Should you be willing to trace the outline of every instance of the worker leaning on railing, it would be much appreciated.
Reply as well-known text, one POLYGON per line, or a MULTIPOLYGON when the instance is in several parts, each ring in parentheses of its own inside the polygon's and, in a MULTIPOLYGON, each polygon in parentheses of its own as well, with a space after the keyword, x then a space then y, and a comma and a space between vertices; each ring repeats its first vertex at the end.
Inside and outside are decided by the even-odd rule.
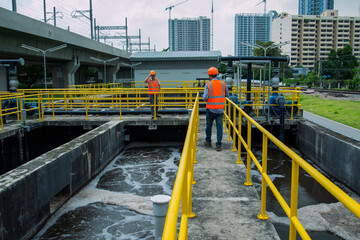
POLYGON ((154 107, 155 109, 154 102, 154 98, 156 99, 155 103, 156 107, 156 116, 157 118, 161 118, 158 114, 158 93, 159 93, 161 88, 160 84, 159 79, 154 76, 156 76, 156 72, 152 70, 151 72, 150 70, 150 75, 146 78, 144 82, 148 84, 148 92, 150 104, 152 105, 151 107, 151 111, 152 119, 154 119, 154 107))

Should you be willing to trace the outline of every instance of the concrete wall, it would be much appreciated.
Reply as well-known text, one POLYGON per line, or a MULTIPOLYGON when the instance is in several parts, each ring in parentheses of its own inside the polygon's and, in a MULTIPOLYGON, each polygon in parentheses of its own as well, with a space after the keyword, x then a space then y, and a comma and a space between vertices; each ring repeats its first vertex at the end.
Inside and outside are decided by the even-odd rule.
POLYGON ((47 219, 50 215, 50 203, 54 196, 63 190, 67 190, 70 196, 79 189, 106 166, 121 150, 124 144, 124 127, 123 122, 115 121, 110 121, 95 129, 17 168, 5 174, 0 176, 0 239, 25 239, 30 237, 47 219))
POLYGON ((359 172, 360 166, 360 144, 357 142, 338 134, 332 132, 322 127, 306 121, 298 123, 297 144, 297 149, 298 149, 327 173, 341 182, 348 186, 353 190, 360 194, 360 176, 359 172))

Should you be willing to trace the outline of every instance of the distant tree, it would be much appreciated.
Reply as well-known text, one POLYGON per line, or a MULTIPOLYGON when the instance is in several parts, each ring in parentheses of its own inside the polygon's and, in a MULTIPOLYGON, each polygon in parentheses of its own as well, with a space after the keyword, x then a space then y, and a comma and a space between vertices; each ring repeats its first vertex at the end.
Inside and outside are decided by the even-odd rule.
MULTIPOLYGON (((274 42, 270 41, 269 42, 257 41, 256 44, 265 48, 268 47, 266 52, 266 56, 275 57, 287 57, 283 55, 282 56, 282 52, 280 48, 274 46, 274 42), (273 46, 275 47, 270 47, 273 46)), ((292 77, 292 70, 289 65, 289 63, 286 63, 285 65, 281 63, 280 66, 280 75, 281 79, 290 78, 292 77), (286 74, 285 75, 285 76, 282 75, 286 74)), ((265 56, 263 48, 258 47, 253 49, 254 56, 265 56)), ((255 71, 255 77, 259 79, 260 75, 259 71, 255 71)), ((265 71, 267 75, 268 72, 268 68, 265 71)))
MULTIPOLYGON (((18 73, 20 75, 24 75, 27 77, 18 78, 20 83, 26 84, 27 87, 30 87, 36 84, 37 83, 41 85, 43 82, 44 84, 44 69, 43 65, 39 65, 25 64, 24 66, 19 68, 18 73)), ((47 68, 47 77, 48 79, 51 75, 50 71, 47 68)))
POLYGON ((218 71, 220 72, 218 73, 224 73, 222 74, 226 73, 227 65, 226 66, 225 62, 221 62, 219 65, 218 71))
MULTIPOLYGON (((266 52, 266 56, 279 57, 281 56, 281 52, 282 52, 280 48, 278 47, 274 47, 272 48, 268 48, 266 52)), ((253 50, 254 56, 264 56, 264 49, 260 48, 254 48, 253 50)), ((264 47, 269 47, 274 45, 274 42, 270 41, 269 42, 257 41, 256 43, 260 46, 264 47)))
POLYGON ((339 80, 351 79, 354 77, 355 73, 354 69, 358 66, 359 66, 359 63, 355 56, 353 55, 351 46, 349 45, 345 45, 344 48, 339 49, 336 51, 332 49, 331 49, 327 59, 326 61, 322 62, 322 74, 327 76, 330 75, 332 79, 339 80))
POLYGON ((316 72, 312 72, 311 73, 310 72, 306 78, 305 80, 304 78, 304 82, 310 89, 314 83, 314 85, 317 84, 319 81, 320 83, 321 78, 318 76, 316 72))
POLYGON ((358 68, 356 69, 356 73, 353 78, 354 79, 348 79, 345 81, 349 89, 354 90, 360 90, 360 68, 358 68))

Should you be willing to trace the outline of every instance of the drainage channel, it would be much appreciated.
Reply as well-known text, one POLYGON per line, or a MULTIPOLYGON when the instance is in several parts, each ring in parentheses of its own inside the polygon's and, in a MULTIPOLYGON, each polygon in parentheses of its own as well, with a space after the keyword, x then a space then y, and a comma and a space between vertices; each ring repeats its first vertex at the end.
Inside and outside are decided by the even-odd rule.
MULTIPOLYGON (((299 180, 298 209, 298 217, 312 239, 325 239, 329 240, 346 239, 360 239, 360 226, 359 219, 349 211, 308 174, 304 170, 300 169, 299 180)), ((291 160, 282 152, 269 147, 268 156, 268 174, 286 201, 290 206, 291 186, 291 160)), ((282 208, 269 188, 267 188, 267 212, 281 239, 284 240, 289 238, 289 220, 282 208)), ((261 175, 253 162, 251 169, 252 180, 259 195, 261 195, 261 175)), ((303 156, 301 156, 319 171, 349 195, 359 201, 360 198, 343 185, 335 181, 315 165, 303 156)), ((261 150, 260 149, 254 154, 261 160, 261 150)), ((296 239, 301 239, 298 234, 296 239)))
POLYGON ((33 239, 154 239, 154 224, 151 197, 160 194, 171 195, 181 154, 182 143, 157 143, 156 145, 143 143, 131 143, 95 178, 65 204, 57 212, 48 222, 41 231, 38 232, 33 239))

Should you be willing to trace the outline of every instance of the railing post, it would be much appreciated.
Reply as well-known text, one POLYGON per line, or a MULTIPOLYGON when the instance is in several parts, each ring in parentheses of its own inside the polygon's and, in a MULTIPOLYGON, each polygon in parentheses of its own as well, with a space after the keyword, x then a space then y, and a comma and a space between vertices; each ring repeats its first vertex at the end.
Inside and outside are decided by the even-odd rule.
POLYGON ((52 95, 52 106, 53 120, 55 120, 55 111, 54 98, 54 94, 53 91, 51 97, 52 95))
POLYGON ((239 111, 238 126, 238 155, 237 153, 238 157, 236 164, 243 164, 243 162, 241 160, 241 150, 242 146, 241 142, 242 134, 242 116, 241 111, 239 111))
POLYGON ((297 217, 298 198, 298 194, 299 174, 299 165, 293 158, 292 160, 292 167, 291 184, 291 188, 290 217, 290 224, 289 239, 291 240, 295 240, 296 238, 296 230, 295 226, 291 220, 293 217, 297 217))
POLYGON ((267 174, 267 157, 268 143, 268 139, 266 135, 264 134, 263 135, 262 157, 262 181, 261 200, 261 212, 262 213, 258 214, 258 219, 265 220, 266 220, 270 217, 266 214, 266 190, 267 184, 264 178, 264 175, 267 174))
POLYGON ((121 94, 119 94, 119 108, 120 116, 120 120, 122 120, 122 112, 121 99, 121 94))
POLYGON ((157 105, 156 102, 157 104, 157 94, 154 93, 153 96, 153 102, 154 116, 154 120, 158 119, 157 118, 157 113, 156 109, 157 105))
POLYGON ((233 131, 233 138, 232 136, 233 142, 233 146, 232 150, 233 152, 237 151, 236 146, 236 130, 235 132, 236 126, 236 108, 237 107, 233 106, 233 129, 232 127, 233 131))
POLYGON ((226 123, 227 119, 225 115, 227 114, 227 103, 225 100, 224 110, 223 125, 223 129, 224 129, 223 133, 227 133, 227 124, 226 123))
POLYGON ((231 106, 230 102, 226 100, 225 102, 226 102, 228 107, 227 108, 228 124, 228 131, 227 129, 228 133, 228 137, 227 141, 231 141, 231 135, 230 137, 231 133, 230 129, 231 123, 230 115, 231 111, 231 106))
POLYGON ((1 127, 2 131, 4 131, 3 118, 6 116, 3 115, 2 104, 1 105, 2 101, 1 100, 0 105, 0 117, 1 121, 0 119, 1 123, 1 127))
POLYGON ((86 115, 86 120, 88 120, 88 96, 89 98, 88 94, 85 93, 84 96, 85 103, 86 115))
POLYGON ((251 186, 254 184, 251 181, 251 162, 250 153, 249 153, 251 150, 251 125, 252 125, 250 121, 248 120, 247 119, 248 124, 247 131, 247 150, 247 178, 245 183, 243 184, 247 186, 251 186))

